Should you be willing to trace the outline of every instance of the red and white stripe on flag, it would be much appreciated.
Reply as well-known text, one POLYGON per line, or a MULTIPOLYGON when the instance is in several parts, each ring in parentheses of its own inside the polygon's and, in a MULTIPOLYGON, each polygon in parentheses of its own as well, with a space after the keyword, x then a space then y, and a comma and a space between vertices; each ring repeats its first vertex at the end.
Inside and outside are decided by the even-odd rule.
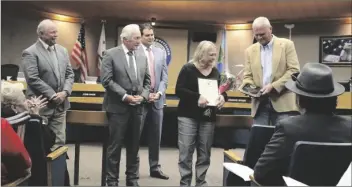
POLYGON ((71 55, 72 58, 75 63, 75 65, 80 67, 81 75, 80 73, 81 81, 83 82, 85 81, 88 75, 88 62, 86 50, 85 45, 85 34, 84 25, 82 24, 78 38, 75 43, 73 47, 73 49, 71 55))

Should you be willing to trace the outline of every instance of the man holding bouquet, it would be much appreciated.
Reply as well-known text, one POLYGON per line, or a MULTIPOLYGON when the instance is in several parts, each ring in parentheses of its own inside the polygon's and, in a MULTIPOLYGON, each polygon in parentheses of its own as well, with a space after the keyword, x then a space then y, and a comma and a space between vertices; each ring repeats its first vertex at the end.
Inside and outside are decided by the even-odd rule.
POLYGON ((294 93, 288 91, 285 87, 285 83, 290 79, 292 74, 299 72, 299 64, 294 44, 291 40, 275 37, 277 36, 272 35, 272 28, 268 19, 264 17, 257 17, 253 23, 253 33, 257 42, 246 49, 245 54, 245 65, 243 78, 242 89, 245 85, 249 85, 252 87, 260 88, 260 97, 252 97, 252 103, 251 114, 254 118, 254 124, 267 125, 275 125, 277 121, 293 114, 297 109, 295 97, 294 93))

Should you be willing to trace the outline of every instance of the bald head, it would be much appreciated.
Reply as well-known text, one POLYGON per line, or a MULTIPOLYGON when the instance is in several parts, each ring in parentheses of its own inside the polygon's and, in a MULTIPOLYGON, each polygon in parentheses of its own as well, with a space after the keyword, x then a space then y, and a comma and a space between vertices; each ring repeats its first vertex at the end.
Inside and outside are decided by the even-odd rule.
POLYGON ((41 21, 38 26, 37 29, 37 33, 39 38, 44 41, 44 42, 50 46, 54 45, 56 43, 57 33, 57 29, 56 25, 52 20, 46 19, 42 21, 41 21))
POLYGON ((259 43, 263 45, 265 45, 269 43, 271 41, 272 37, 272 27, 268 18, 264 17, 257 17, 253 22, 252 27, 254 36, 259 43))

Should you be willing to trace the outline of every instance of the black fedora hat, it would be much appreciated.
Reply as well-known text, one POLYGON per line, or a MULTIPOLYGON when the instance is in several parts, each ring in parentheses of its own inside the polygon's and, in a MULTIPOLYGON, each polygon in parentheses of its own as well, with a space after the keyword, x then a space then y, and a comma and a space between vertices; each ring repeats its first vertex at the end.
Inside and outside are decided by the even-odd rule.
POLYGON ((316 98, 325 98, 332 97, 340 95, 344 93, 345 89, 342 85, 334 81, 331 68, 323 64, 319 63, 306 63, 302 69, 301 73, 293 74, 292 76, 292 80, 287 81, 285 85, 286 88, 299 95, 316 98))

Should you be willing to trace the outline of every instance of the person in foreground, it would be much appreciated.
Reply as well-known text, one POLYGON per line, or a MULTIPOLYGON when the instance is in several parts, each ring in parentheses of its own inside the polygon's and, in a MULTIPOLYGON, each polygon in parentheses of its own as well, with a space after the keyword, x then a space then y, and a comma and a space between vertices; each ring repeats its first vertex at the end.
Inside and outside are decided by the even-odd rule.
POLYGON ((29 155, 23 143, 20 138, 16 133, 9 123, 5 118, 1 118, 1 186, 14 181, 29 174, 32 163, 29 155))
POLYGON ((292 76, 292 80, 290 80, 285 84, 286 88, 297 94, 298 105, 302 114, 298 116, 291 117, 280 120, 276 125, 277 129, 255 166, 254 169, 254 179, 262 185, 277 185, 282 186, 286 184, 281 177, 287 175, 290 159, 294 146, 297 141, 327 142, 342 143, 350 143, 352 139, 351 130, 351 116, 347 117, 338 116, 334 114, 337 104, 337 96, 342 94, 345 91, 343 86, 333 80, 332 71, 328 66, 318 63, 308 63, 302 68, 302 72, 297 76, 292 76))
POLYGON ((216 106, 208 106, 209 101, 204 96, 199 93, 198 83, 198 79, 203 79, 207 80, 211 79, 217 81, 220 86, 220 72, 214 67, 217 54, 216 46, 211 41, 202 41, 197 47, 195 51, 194 56, 191 61, 183 66, 178 76, 176 87, 176 94, 179 98, 178 113, 178 134, 179 160, 178 164, 181 177, 180 184, 182 186, 190 186, 192 179, 192 159, 195 148, 197 149, 196 176, 196 186, 202 186, 207 185, 205 178, 210 164, 211 148, 213 141, 214 128, 216 119, 216 114, 217 110, 221 109, 227 99, 226 93, 219 95, 216 102, 216 106))
POLYGON ((112 186, 118 186, 121 153, 121 149, 124 143, 126 147, 126 186, 138 186, 139 172, 139 159, 138 155, 140 135, 140 129, 143 119, 143 102, 148 100, 150 88, 150 78, 147 59, 145 55, 139 55, 136 51, 140 45, 141 35, 139 26, 135 24, 130 24, 123 28, 120 36, 122 44, 106 51, 102 61, 101 74, 102 84, 106 90, 103 103, 103 108, 106 112, 109 125, 109 144, 107 150, 107 185, 112 186))
POLYGON ((257 17, 253 23, 253 32, 257 42, 246 49, 245 54, 245 61, 242 87, 247 84, 260 88, 261 96, 258 98, 252 98, 251 114, 254 119, 254 124, 265 125, 274 125, 278 120, 297 114, 297 107, 295 103, 295 96, 293 92, 288 92, 285 88, 285 83, 289 80, 291 75, 298 72, 300 67, 294 44, 291 40, 277 37, 272 34, 272 27, 268 19, 264 17, 257 17))
POLYGON ((159 161, 160 144, 162 131, 163 117, 164 100, 168 82, 168 75, 166 59, 166 55, 164 51, 160 48, 153 45, 154 39, 154 30, 151 24, 147 23, 140 25, 141 36, 141 40, 142 44, 139 48, 139 52, 140 52, 146 56, 148 60, 149 69, 151 81, 150 91, 148 103, 145 104, 144 113, 144 121, 141 126, 141 134, 145 126, 146 130, 148 143, 150 174, 151 177, 163 179, 167 180, 170 177, 163 173, 160 166, 159 161))
MULTIPOLYGON (((46 98, 42 98, 42 96, 34 97, 27 100, 23 92, 24 87, 22 83, 16 83, 2 82, 1 89, 1 111, 2 117, 8 118, 25 112, 30 115, 29 119, 24 121, 25 125, 25 133, 23 139, 23 143, 30 156, 32 164, 31 170, 31 176, 28 181, 28 185, 33 186, 43 186, 47 185, 46 177, 46 156, 51 152, 51 148, 55 143, 55 136, 54 132, 50 130, 50 128, 43 124, 43 117, 39 115, 39 111, 47 104, 46 98)), ((16 147, 21 145, 15 145, 17 142, 13 142, 16 147)), ((4 142, 11 143, 6 141, 1 141, 4 142)))

